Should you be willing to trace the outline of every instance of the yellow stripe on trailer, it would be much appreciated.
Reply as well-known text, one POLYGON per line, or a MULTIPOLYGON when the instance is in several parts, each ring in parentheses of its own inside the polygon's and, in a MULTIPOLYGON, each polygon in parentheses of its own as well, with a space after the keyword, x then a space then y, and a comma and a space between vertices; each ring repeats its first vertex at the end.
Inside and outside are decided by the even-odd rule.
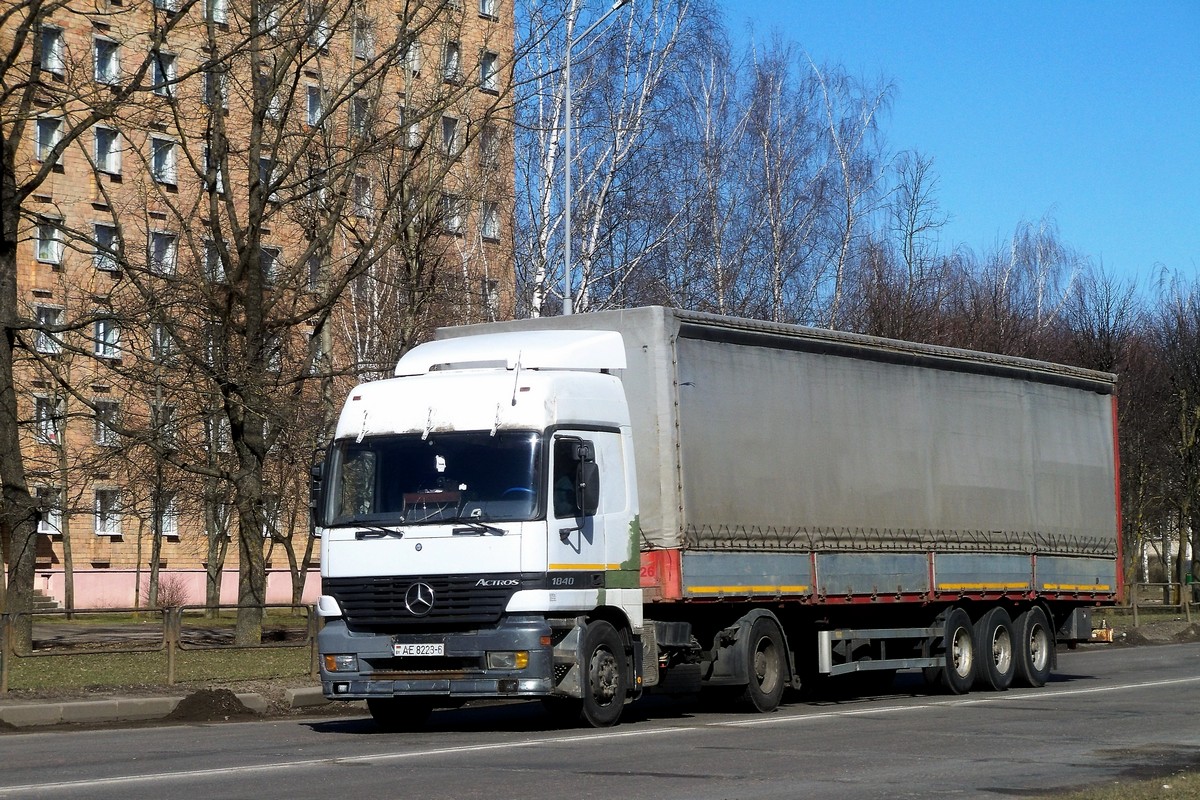
POLYGON ((1085 593, 1094 592, 1109 592, 1113 590, 1110 585, 1102 584, 1089 585, 1083 584, 1043 584, 1042 591, 1059 592, 1081 592, 1085 593))
POLYGON ((1026 581, 1025 583, 940 583, 936 586, 939 591, 1000 591, 1023 590, 1030 588, 1026 581))
POLYGON ((809 592, 809 587, 804 585, 786 586, 781 585, 759 586, 692 586, 686 587, 686 592, 698 594, 723 594, 746 595, 781 594, 803 594, 809 592))

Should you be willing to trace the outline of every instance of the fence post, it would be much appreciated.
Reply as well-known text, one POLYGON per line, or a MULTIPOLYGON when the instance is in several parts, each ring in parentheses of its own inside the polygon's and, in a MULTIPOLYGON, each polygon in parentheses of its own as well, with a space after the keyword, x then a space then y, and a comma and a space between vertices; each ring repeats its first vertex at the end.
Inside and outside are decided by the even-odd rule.
POLYGON ((1135 583, 1133 584, 1132 599, 1133 627, 1138 627, 1138 596, 1139 592, 1138 590, 1139 584, 1135 583))
POLYGON ((9 614, 3 612, 0 616, 0 696, 8 693, 9 668, 11 657, 9 635, 9 614))
POLYGON ((177 645, 180 637, 179 630, 180 607, 170 607, 163 610, 164 618, 164 630, 165 644, 167 651, 167 685, 175 685, 177 645))

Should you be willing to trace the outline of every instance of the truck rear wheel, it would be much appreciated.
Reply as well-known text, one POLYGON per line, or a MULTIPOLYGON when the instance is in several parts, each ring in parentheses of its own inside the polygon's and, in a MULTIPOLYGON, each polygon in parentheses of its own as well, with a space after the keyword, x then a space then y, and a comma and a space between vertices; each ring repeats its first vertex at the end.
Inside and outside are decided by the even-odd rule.
POLYGON ((1034 606, 1019 614, 1013 625, 1014 643, 1015 678, 1019 684, 1034 687, 1044 686, 1050 676, 1054 639, 1045 612, 1039 606, 1034 606))
POLYGON ((966 611, 960 608, 954 608, 947 614, 944 625, 944 665, 939 671, 942 684, 951 694, 964 694, 970 691, 975 681, 975 645, 974 628, 966 611))
POLYGON ((780 704, 787 680, 784 642, 778 627, 768 617, 759 617, 750 625, 750 633, 746 650, 748 683, 741 697, 741 702, 760 712, 774 711, 780 704))
POLYGON ((583 633, 582 664, 585 680, 580 708, 580 720, 595 727, 608 727, 617 723, 622 712, 630 681, 624 645, 616 629, 608 621, 596 620, 587 625, 583 633))
POLYGON ((997 691, 1003 691, 1009 688, 1013 680, 1015 668, 1013 633, 1011 618, 1004 608, 997 606, 988 610, 975 624, 975 650, 977 655, 976 686, 997 691))
POLYGON ((424 697, 383 697, 367 699, 367 707, 375 723, 384 732, 399 732, 414 731, 423 728, 433 708, 433 699, 424 697))

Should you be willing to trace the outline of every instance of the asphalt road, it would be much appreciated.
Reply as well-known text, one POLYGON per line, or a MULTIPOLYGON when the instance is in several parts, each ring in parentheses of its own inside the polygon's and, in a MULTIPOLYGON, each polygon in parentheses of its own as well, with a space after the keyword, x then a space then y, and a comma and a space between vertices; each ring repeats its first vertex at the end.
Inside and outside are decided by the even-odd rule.
POLYGON ((378 734, 368 719, 335 718, 0 735, 0 798, 297 798, 322 797, 523 800, 678 798, 682 800, 773 798, 1022 798, 1045 790, 1109 782, 1123 776, 1153 776, 1200 764, 1200 643, 1137 648, 1088 648, 1062 654, 1054 680, 1043 689, 951 696, 927 694, 921 684, 903 675, 893 694, 836 701, 792 703, 769 715, 703 712, 665 701, 633 706, 620 726, 605 731, 552 729, 536 703, 436 712, 428 731, 416 734, 378 734))

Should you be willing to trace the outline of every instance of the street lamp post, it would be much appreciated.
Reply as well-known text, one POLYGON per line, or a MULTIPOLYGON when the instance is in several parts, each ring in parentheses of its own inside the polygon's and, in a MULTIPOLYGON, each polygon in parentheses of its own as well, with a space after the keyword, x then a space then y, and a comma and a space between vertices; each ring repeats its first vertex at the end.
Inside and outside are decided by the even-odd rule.
POLYGON ((609 9, 580 35, 568 41, 564 61, 565 83, 565 199, 564 203, 565 223, 564 270, 563 287, 563 315, 572 315, 572 276, 571 243, 572 238, 571 207, 572 194, 571 183, 572 159, 572 135, 571 131, 572 111, 571 66, 571 51, 577 44, 585 39, 615 11, 628 4, 632 0, 615 0, 609 9))

